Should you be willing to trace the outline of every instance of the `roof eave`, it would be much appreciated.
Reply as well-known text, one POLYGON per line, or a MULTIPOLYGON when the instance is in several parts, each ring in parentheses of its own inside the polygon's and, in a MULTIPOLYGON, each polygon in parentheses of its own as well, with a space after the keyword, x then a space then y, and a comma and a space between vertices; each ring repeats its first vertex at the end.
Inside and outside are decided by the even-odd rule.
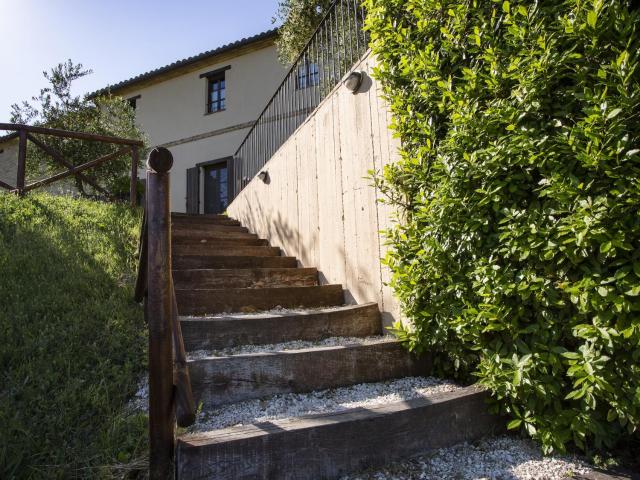
POLYGON ((114 94, 139 84, 148 82, 171 73, 186 69, 197 64, 209 61, 214 58, 250 45, 267 40, 273 39, 277 36, 278 30, 272 29, 253 36, 244 38, 203 53, 177 61, 163 67, 144 73, 123 81, 88 94, 88 98, 92 98, 109 93, 114 94))

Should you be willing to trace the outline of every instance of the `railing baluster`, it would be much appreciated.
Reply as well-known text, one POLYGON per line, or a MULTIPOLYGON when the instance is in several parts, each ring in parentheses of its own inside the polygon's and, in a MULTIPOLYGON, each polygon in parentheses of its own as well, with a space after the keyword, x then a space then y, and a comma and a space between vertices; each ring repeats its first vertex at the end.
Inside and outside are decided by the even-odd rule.
POLYGON ((358 24, 358 10, 359 6, 358 4, 358 0, 347 0, 349 1, 353 1, 353 21, 354 31, 356 42, 356 46, 358 53, 360 50, 360 42, 358 24))

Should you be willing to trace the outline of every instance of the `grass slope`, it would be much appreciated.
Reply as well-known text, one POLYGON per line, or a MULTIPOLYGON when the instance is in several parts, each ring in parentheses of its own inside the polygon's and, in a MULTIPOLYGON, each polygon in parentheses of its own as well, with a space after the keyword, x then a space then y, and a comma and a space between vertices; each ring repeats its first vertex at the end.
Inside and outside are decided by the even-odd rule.
POLYGON ((139 414, 127 414, 123 407, 136 388, 136 380, 145 367, 146 337, 142 309, 132 301, 139 214, 123 206, 42 194, 20 198, 7 194, 0 194, 0 363, 0 478, 106 478, 114 475, 113 464, 130 462, 144 455, 146 448, 146 418, 139 414))

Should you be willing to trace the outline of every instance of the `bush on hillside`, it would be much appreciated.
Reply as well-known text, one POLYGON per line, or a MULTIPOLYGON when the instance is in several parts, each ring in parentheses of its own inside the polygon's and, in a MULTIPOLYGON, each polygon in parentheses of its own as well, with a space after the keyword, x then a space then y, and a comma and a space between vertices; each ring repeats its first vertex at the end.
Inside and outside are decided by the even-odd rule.
POLYGON ((139 215, 126 206, 38 194, 21 198, 4 193, 0 198, 0 357, 0 475, 2 479, 82 478, 112 478, 109 465, 126 464, 146 455, 146 416, 126 409, 126 401, 136 390, 136 383, 145 368, 146 335, 141 308, 132 300, 139 215))
POLYGON ((396 331, 412 350, 436 352, 438 370, 460 376, 476 376, 493 394, 502 411, 511 417, 509 428, 520 428, 541 441, 546 450, 563 449, 571 440, 581 448, 611 444, 640 427, 640 47, 640 12, 624 0, 549 1, 366 0, 373 51, 380 63, 377 72, 394 115, 393 128, 402 141, 401 161, 384 169, 380 187, 401 212, 401 221, 389 232, 391 248, 387 260, 393 272, 393 285, 410 322, 396 331))

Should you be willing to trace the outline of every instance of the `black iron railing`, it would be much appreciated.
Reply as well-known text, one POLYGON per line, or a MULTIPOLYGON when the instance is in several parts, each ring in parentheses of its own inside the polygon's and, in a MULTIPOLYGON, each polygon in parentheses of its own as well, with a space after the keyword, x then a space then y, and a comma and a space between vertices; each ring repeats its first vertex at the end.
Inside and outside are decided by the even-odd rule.
POLYGON ((368 49, 369 35, 363 28, 365 13, 358 0, 336 0, 331 6, 299 56, 234 155, 234 160, 232 172, 234 197, 240 192, 328 94, 368 49))

